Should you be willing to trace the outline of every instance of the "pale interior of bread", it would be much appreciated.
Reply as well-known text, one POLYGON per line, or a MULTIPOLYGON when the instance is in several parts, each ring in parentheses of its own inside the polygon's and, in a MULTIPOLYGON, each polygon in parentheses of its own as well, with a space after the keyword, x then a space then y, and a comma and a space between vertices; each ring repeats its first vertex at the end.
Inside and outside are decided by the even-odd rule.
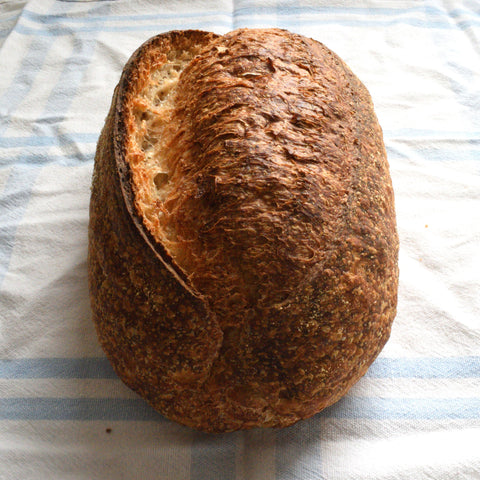
POLYGON ((175 96, 181 73, 198 52, 196 47, 186 51, 171 50, 160 65, 149 70, 144 85, 132 100, 133 122, 130 123, 130 134, 129 151, 127 157, 132 173, 136 207, 145 225, 155 238, 162 243, 172 257, 181 265, 182 252, 177 248, 176 233, 168 220, 164 206, 164 201, 175 185, 171 180, 171 165, 167 155, 168 141, 172 136, 171 123, 175 96))

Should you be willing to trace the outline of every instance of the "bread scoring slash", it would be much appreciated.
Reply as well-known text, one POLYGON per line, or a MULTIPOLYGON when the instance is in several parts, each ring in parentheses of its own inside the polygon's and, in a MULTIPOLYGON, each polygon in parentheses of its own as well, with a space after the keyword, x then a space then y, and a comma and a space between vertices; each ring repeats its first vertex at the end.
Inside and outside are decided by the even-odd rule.
POLYGON ((340 399, 365 372, 386 343, 396 311, 398 275, 398 244, 392 187, 382 134, 368 91, 342 60, 320 42, 280 29, 239 29, 222 36, 200 31, 173 31, 151 38, 134 53, 124 69, 97 147, 90 208, 89 243, 89 279, 93 317, 100 342, 120 378, 167 418, 206 432, 221 432, 258 427, 284 427, 314 415, 340 399))

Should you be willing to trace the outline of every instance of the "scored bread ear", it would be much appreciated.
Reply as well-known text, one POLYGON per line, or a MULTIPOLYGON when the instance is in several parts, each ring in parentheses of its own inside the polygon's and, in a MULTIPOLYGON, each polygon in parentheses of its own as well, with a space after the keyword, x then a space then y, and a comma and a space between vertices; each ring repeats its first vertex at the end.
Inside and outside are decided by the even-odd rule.
MULTIPOLYGON (((147 163, 145 149, 131 138, 139 136, 137 125, 139 115, 152 117, 152 112, 148 112, 144 105, 139 105, 138 94, 152 82, 151 73, 161 71, 163 67, 176 66, 178 60, 182 67, 207 45, 218 36, 210 32, 188 30, 186 31, 173 31, 153 37, 134 52, 124 69, 118 87, 118 95, 116 99, 113 124, 114 156, 120 180, 120 186, 128 212, 139 232, 150 247, 164 262, 166 267, 176 275, 185 288, 192 289, 185 274, 178 266, 162 243, 155 240, 151 233, 151 218, 145 214, 145 203, 155 201, 152 195, 147 195, 142 206, 138 203, 142 197, 137 190, 142 183, 154 182, 158 188, 158 174, 152 174, 152 168, 141 172, 143 177, 134 182, 131 164, 147 163)), ((157 78, 154 83, 156 88, 152 89, 153 94, 158 93, 159 87, 165 91, 164 82, 173 83, 167 78, 157 78)), ((182 71, 169 68, 165 76, 172 70, 178 74, 182 71)))

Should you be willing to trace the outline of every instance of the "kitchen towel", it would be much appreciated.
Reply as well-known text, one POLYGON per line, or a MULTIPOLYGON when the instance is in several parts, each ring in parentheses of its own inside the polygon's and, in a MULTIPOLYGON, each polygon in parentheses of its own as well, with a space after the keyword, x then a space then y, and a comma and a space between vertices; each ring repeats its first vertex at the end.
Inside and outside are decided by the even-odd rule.
POLYGON ((478 1, 415 0, 393 1, 259 0, 71 1, 35 0, 0 2, 0 480, 130 479, 205 480, 311 480, 480 479, 480 5, 478 1), (400 244, 400 282, 398 312, 390 340, 368 372, 341 401, 312 418, 282 430, 267 429, 210 436, 173 423, 155 412, 118 380, 100 348, 91 322, 86 267, 89 198, 95 146, 122 69, 132 52, 151 36, 173 29, 200 29, 223 33, 239 27, 281 27, 319 40, 340 55, 369 89, 383 130, 395 192, 400 244))

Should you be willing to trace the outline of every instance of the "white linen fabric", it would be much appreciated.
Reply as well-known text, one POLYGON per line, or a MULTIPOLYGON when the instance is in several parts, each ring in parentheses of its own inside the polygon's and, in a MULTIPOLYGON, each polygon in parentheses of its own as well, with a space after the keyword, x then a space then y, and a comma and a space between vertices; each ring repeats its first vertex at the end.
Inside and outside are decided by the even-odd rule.
POLYGON ((0 3, 0 479, 71 479, 274 480, 479 479, 480 473, 480 4, 476 1, 417 0, 393 1, 260 0, 70 1, 35 0, 0 3), (254 430, 221 435, 206 435, 163 419, 118 380, 100 348, 90 317, 86 261, 89 194, 95 146, 123 65, 133 51, 150 36, 173 29, 202 29, 221 33, 241 27, 282 27, 319 40, 340 55, 370 90, 384 134, 395 191, 401 250, 398 313, 390 339, 377 361, 344 399, 313 418, 282 430, 254 430))

